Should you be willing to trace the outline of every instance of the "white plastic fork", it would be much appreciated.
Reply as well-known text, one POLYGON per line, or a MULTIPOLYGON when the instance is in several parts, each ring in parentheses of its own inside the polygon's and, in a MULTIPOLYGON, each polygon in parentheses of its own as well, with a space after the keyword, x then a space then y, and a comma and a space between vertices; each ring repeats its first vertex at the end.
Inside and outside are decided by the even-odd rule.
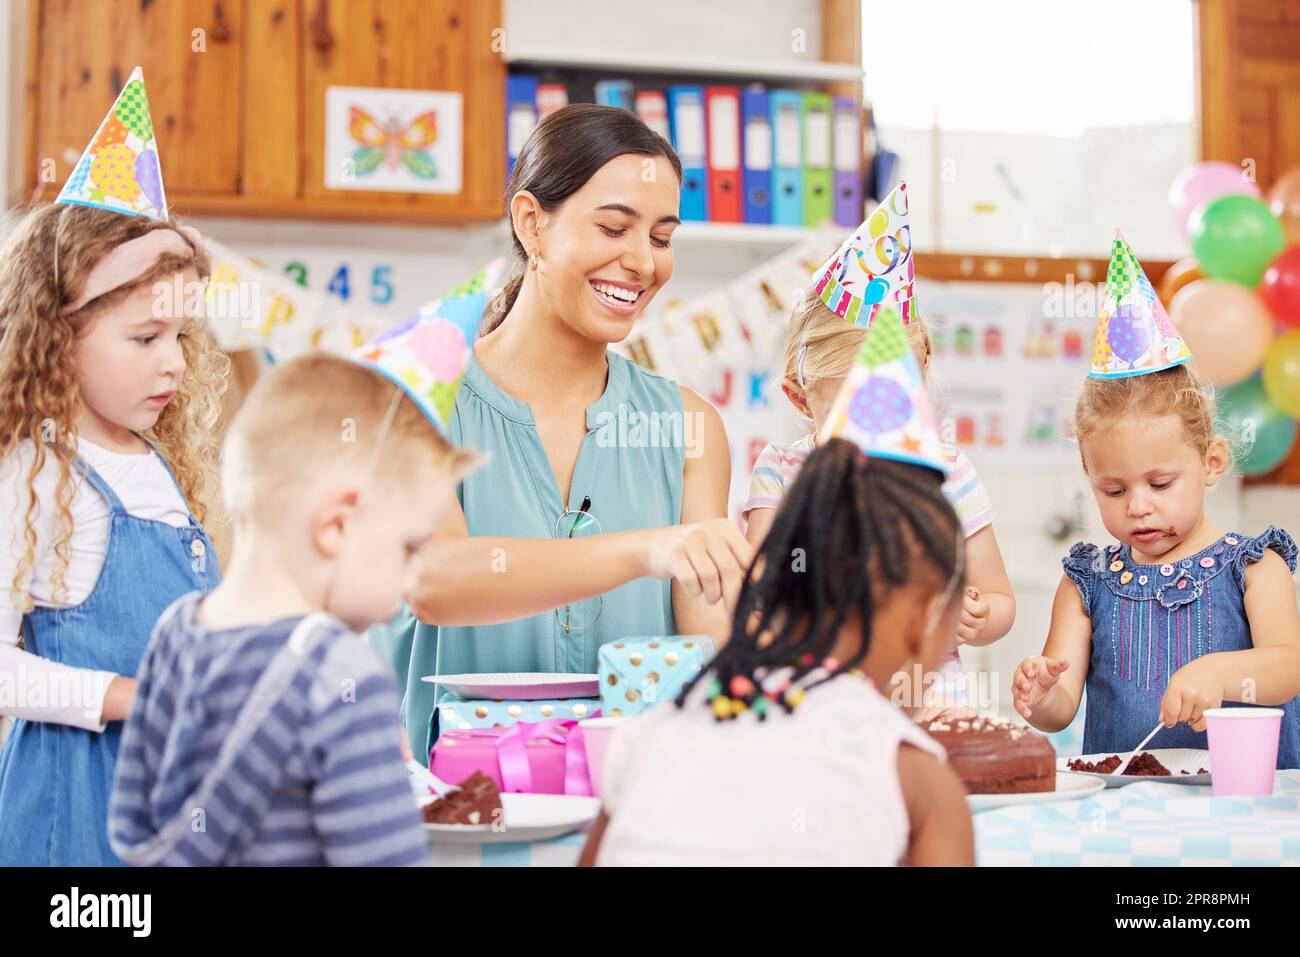
POLYGON ((1133 751, 1129 752, 1115 771, 1111 772, 1112 776, 1117 775, 1121 775, 1127 768, 1133 759, 1152 739, 1164 726, 1163 722, 1157 724, 1155 728, 1133 751))

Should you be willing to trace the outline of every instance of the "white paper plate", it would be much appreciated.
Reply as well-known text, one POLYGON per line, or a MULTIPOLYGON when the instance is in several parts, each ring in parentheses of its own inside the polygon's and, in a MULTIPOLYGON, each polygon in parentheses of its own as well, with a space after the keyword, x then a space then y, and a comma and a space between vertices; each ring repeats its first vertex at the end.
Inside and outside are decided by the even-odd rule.
POLYGON ((593 698, 599 695, 598 674, 542 673, 479 673, 422 677, 422 681, 433 683, 466 700, 538 700, 568 698, 593 698))
POLYGON ((1074 800, 1089 797, 1105 789, 1105 785, 1097 776, 1058 770, 1055 781, 1055 790, 1050 792, 993 794, 967 795, 967 801, 972 812, 987 811, 998 807, 1074 800))
MULTIPOLYGON (((494 828, 491 823, 476 825, 438 824, 423 824, 430 843, 472 844, 540 841, 559 837, 580 829, 596 818, 602 806, 598 798, 583 796, 520 793, 501 794, 502 800, 504 827, 494 828)), ((433 799, 430 795, 421 805, 430 803, 433 799)))
MULTIPOLYGON (((1203 768, 1212 769, 1209 751, 1196 749, 1147 749, 1165 767, 1170 770, 1171 776, 1141 776, 1101 774, 1094 772, 1069 772, 1104 782, 1104 787, 1113 788, 1146 782, 1206 785, 1211 784, 1211 773, 1199 774, 1180 774, 1183 769, 1194 771, 1203 768)), ((1082 755, 1082 759, 1090 763, 1097 763, 1116 752, 1082 755)), ((1075 758, 1058 756, 1058 772, 1068 770, 1067 763, 1075 758)))

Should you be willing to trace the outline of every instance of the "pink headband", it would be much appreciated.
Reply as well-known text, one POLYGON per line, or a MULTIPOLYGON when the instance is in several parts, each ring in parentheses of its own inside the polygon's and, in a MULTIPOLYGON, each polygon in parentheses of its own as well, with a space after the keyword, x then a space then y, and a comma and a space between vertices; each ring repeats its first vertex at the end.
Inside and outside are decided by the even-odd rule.
POLYGON ((198 231, 188 226, 180 226, 175 229, 163 228, 156 229, 121 244, 99 260, 91 270, 80 295, 72 302, 61 308, 60 314, 65 316, 75 312, 91 301, 111 291, 134 281, 151 269, 161 256, 170 253, 185 257, 202 248, 202 239, 198 231))

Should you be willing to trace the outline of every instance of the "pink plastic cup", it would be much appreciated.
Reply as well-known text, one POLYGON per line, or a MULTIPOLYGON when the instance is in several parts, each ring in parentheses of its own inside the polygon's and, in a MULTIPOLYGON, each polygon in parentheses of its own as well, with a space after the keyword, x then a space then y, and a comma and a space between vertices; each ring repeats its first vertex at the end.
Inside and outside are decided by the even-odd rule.
POLYGON ((604 758, 609 739, 613 732, 625 719, 618 717, 603 716, 585 720, 580 723, 582 730, 593 793, 596 797, 602 797, 602 781, 604 758))
POLYGON ((1281 722, 1283 711, 1276 708, 1239 707, 1210 709, 1204 712, 1211 758, 1212 792, 1213 796, 1270 796, 1273 791, 1281 722))

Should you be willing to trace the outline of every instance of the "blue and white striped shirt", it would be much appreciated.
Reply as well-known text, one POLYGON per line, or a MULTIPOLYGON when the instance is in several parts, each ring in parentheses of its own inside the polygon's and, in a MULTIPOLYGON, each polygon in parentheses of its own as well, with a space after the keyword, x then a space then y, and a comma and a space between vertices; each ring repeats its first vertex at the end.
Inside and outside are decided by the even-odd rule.
POLYGON ((159 619, 141 665, 137 695, 123 734, 107 822, 113 850, 127 862, 142 862, 146 845, 158 851, 157 835, 182 815, 187 821, 167 842, 158 863, 205 865, 417 865, 430 863, 430 854, 399 749, 399 700, 393 672, 378 653, 340 621, 331 618, 290 683, 201 808, 192 800, 206 779, 253 688, 302 618, 289 618, 261 626, 212 631, 194 619, 201 594, 184 595, 159 619))

